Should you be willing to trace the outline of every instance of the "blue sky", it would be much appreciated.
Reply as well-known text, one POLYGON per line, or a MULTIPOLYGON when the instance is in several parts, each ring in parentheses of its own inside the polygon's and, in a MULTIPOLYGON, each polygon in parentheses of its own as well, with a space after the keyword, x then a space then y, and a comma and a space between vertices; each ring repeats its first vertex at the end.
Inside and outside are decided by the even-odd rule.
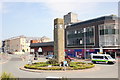
POLYGON ((73 12, 78 14, 78 19, 81 20, 86 20, 102 16, 114 14, 117 15, 118 13, 118 3, 116 2, 75 2, 77 1, 73 2, 48 2, 50 1, 46 2, 44 1, 42 2, 6 2, 2 3, 2 10, 0 10, 0 17, 2 17, 2 19, 0 19, 0 22, 2 22, 2 39, 5 39, 16 36, 23 35, 30 37, 39 37, 46 36, 52 39, 53 39, 53 20, 58 17, 61 18, 69 12, 73 12))

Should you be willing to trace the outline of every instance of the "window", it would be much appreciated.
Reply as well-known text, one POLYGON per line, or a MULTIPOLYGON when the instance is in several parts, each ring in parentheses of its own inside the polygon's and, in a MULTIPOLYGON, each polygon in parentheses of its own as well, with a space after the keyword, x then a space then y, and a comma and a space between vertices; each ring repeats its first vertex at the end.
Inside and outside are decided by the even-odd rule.
POLYGON ((107 56, 108 59, 114 59, 110 56, 107 56))
POLYGON ((108 34, 108 29, 105 29, 105 34, 108 34))
POLYGON ((93 58, 99 59, 103 59, 103 56, 93 56, 93 58))
POLYGON ((100 30, 100 35, 104 35, 104 30, 100 30))
POLYGON ((109 59, 106 57, 105 55, 105 59, 109 59))

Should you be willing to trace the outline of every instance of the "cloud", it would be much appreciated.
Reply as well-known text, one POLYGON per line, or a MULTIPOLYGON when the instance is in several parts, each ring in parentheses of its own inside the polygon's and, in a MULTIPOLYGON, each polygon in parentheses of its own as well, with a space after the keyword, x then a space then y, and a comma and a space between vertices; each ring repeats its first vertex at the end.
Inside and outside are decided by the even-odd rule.
POLYGON ((92 2, 94 3, 90 2, 80 2, 76 0, 72 1, 74 0, 69 1, 67 0, 64 1, 64 0, 54 2, 54 0, 50 0, 52 1, 46 1, 48 2, 44 1, 42 2, 50 9, 51 9, 52 12, 54 16, 59 17, 60 16, 61 17, 69 12, 73 12, 82 14, 87 13, 91 11, 91 12, 95 10, 97 5, 97 2, 92 2))

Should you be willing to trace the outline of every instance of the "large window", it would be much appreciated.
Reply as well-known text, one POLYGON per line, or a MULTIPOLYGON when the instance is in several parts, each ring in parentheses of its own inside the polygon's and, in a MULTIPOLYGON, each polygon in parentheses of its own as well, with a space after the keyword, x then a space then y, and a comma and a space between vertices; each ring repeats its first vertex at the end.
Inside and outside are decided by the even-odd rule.
POLYGON ((118 41, 117 42, 118 37, 117 37, 119 33, 119 29, 118 28, 115 24, 111 23, 108 23, 104 24, 98 25, 99 33, 99 47, 100 45, 107 46, 112 46, 117 45, 118 41))
POLYGON ((118 32, 118 29, 103 29, 101 30, 100 31, 100 35, 104 35, 113 34, 118 34, 119 30, 118 32))
POLYGON ((94 45, 94 41, 95 43, 94 38, 94 26, 91 26, 86 28, 86 32, 83 32, 83 29, 85 28, 81 28, 74 30, 67 31, 67 40, 68 38, 67 42, 68 40, 67 45, 70 46, 84 46, 84 40, 85 42, 84 38, 85 39, 84 37, 86 37, 86 45, 94 45))
POLYGON ((105 57, 101 56, 93 56, 93 58, 98 59, 103 59, 105 57))

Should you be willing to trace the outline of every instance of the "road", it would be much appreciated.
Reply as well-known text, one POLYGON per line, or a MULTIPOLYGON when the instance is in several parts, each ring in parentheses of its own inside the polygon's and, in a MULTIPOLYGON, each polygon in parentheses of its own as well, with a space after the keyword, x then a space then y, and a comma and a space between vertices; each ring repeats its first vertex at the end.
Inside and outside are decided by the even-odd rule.
POLYGON ((96 67, 91 69, 84 70, 74 71, 70 71, 54 72, 41 72, 39 73, 35 72, 31 72, 20 70, 19 68, 25 65, 26 63, 27 65, 27 61, 22 58, 18 55, 10 55, 11 59, 6 62, 7 63, 0 64, 0 65, 2 68, 2 72, 8 72, 12 73, 15 77, 22 78, 45 78, 49 76, 59 77, 72 78, 117 78, 118 76, 118 63, 114 64, 115 65, 101 64, 96 64, 96 67))

